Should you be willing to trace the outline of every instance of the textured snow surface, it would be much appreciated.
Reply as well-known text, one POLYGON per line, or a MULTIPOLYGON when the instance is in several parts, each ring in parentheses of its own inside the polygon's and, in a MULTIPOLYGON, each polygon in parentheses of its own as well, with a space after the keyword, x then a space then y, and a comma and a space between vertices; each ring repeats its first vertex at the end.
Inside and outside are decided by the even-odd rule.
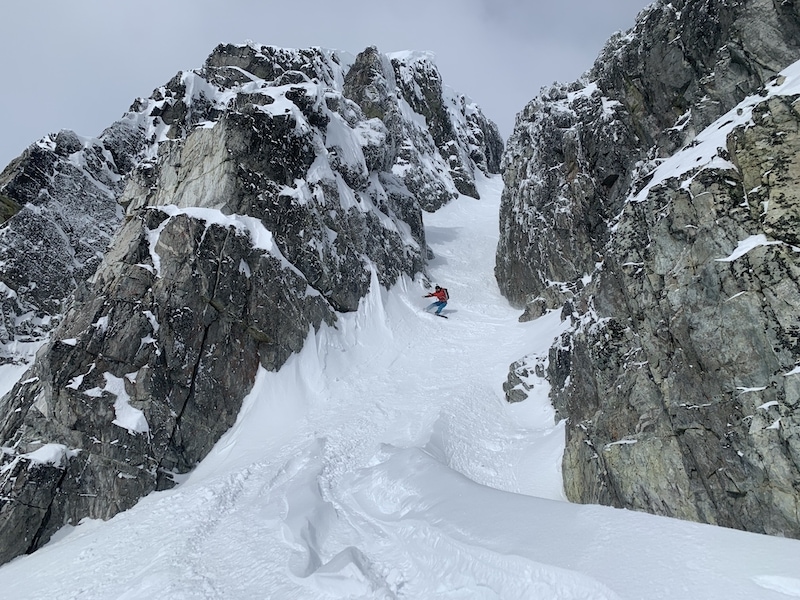
POLYGON ((763 536, 603 507, 573 505, 564 501, 560 477, 564 427, 555 423, 545 387, 534 388, 531 398, 514 406, 504 403, 501 387, 510 363, 526 355, 545 353, 562 327, 557 312, 524 324, 500 296, 493 277, 501 180, 481 181, 481 201, 463 197, 426 219, 427 237, 437 257, 431 264, 431 275, 451 292, 447 321, 422 312, 428 290, 418 281, 404 280, 389 292, 372 290, 357 314, 343 315, 336 329, 322 329, 278 374, 261 371, 237 422, 202 464, 175 489, 150 495, 130 510, 106 522, 90 521, 64 529, 45 548, 0 567, 1 597, 16 600, 51 598, 91 600, 288 599, 649 599, 781 599, 800 597, 800 541, 763 536))

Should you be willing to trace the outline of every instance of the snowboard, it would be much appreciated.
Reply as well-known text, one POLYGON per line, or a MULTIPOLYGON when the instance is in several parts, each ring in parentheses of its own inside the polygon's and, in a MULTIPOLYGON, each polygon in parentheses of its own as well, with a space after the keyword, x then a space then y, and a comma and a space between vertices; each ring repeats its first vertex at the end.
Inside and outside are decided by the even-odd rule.
POLYGON ((423 309, 423 312, 430 314, 431 314, 434 316, 445 318, 448 318, 448 316, 443 314, 438 314, 434 312, 427 311, 423 309))

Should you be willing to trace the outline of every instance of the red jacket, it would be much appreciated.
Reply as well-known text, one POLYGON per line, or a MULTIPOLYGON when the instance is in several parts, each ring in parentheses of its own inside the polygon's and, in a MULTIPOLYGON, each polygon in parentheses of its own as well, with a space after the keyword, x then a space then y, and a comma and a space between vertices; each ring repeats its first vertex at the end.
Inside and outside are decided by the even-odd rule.
POLYGON ((447 296, 445 288, 440 288, 440 289, 426 295, 425 297, 435 297, 438 301, 443 302, 447 302, 447 296))

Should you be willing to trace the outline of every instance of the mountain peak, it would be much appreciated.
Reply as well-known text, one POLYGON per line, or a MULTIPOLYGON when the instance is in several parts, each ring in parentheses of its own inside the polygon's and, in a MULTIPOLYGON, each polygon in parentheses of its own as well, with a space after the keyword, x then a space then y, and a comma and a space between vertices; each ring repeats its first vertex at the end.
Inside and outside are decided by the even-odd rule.
POLYGON ((11 415, 0 427, 6 469, 0 513, 10 529, 2 539, 2 561, 43 544, 60 526, 86 517, 105 518, 134 504, 145 493, 173 485, 173 475, 193 468, 234 421, 259 367, 277 371, 323 323, 334 324, 339 314, 355 310, 373 286, 391 287, 401 277, 425 277, 428 255, 421 211, 439 209, 463 192, 477 198, 476 175, 498 171, 502 142, 494 125, 476 108, 444 88, 435 66, 414 53, 390 58, 371 47, 353 59, 322 48, 290 49, 252 44, 218 44, 200 69, 182 72, 141 100, 96 140, 83 140, 69 131, 42 141, 5 173, 0 194, 22 207, 2 229, 5 347, 10 360, 31 360, 13 354, 21 334, 42 348, 28 374, 0 401, 0 414, 11 415), (32 460, 30 454, 41 442, 64 449, 57 464, 32 460), (31 250, 40 229, 52 231, 42 254, 31 250), (23 284, 7 266, 25 264, 23 284), (52 257, 68 257, 69 270, 52 257), (86 203, 89 191, 97 202, 86 203))

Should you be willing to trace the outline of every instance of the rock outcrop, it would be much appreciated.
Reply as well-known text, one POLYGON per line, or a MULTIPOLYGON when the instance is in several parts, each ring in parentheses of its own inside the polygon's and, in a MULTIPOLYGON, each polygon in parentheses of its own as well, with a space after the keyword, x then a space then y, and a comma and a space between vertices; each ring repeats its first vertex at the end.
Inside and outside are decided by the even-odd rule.
POLYGON ((683 0, 676 2, 656 2, 640 14, 632 31, 611 38, 593 67, 579 82, 547 88, 519 114, 504 157, 505 192, 500 217, 501 238, 497 253, 496 276, 504 294, 517 306, 535 305, 538 298, 546 299, 548 308, 557 308, 579 288, 584 277, 591 274, 602 259, 611 225, 631 192, 659 162, 692 141, 695 135, 751 94, 800 56, 800 9, 793 3, 775 3, 770 0, 731 2, 724 0, 683 0))
POLYGON ((0 362, 27 362, 47 338, 48 332, 58 323, 64 302, 79 283, 94 273, 123 214, 116 200, 122 191, 124 178, 141 155, 144 145, 144 137, 138 128, 125 121, 120 121, 105 131, 98 139, 86 139, 66 130, 47 137, 29 148, 0 174, 0 205, 2 209, 0 239, 0 362))
POLYGON ((293 50, 251 45, 219 45, 200 70, 181 73, 149 98, 138 100, 123 121, 140 123, 137 149, 113 158, 128 169, 124 191, 115 198, 126 211, 111 245, 88 282, 77 282, 71 303, 27 374, 0 402, 0 441, 3 447, 0 504, 0 562, 40 547, 59 527, 85 517, 106 518, 134 504, 144 493, 173 486, 173 474, 190 471, 234 421, 260 367, 276 371, 322 324, 335 325, 338 312, 354 310, 374 285, 392 286, 401 276, 424 275, 427 254, 421 210, 439 207, 473 182, 476 168, 496 172, 501 141, 494 127, 473 104, 445 89, 429 56, 410 54, 385 56, 370 48, 354 59, 322 49, 293 50))
MULTIPOLYGON (((797 242, 799 203, 797 65, 779 77, 778 72, 800 58, 800 11, 794 3, 752 2, 693 1, 656 3, 641 14, 633 31, 612 39, 584 81, 548 90, 521 113, 505 161, 506 190, 501 211, 501 234, 496 271, 502 290, 533 319, 547 309, 560 309, 573 326, 552 347, 545 369, 559 416, 568 420, 563 470, 566 494, 572 501, 601 503, 769 534, 800 537, 800 249, 797 242)), ((508 385, 519 401, 519 365, 514 364, 508 385)))

